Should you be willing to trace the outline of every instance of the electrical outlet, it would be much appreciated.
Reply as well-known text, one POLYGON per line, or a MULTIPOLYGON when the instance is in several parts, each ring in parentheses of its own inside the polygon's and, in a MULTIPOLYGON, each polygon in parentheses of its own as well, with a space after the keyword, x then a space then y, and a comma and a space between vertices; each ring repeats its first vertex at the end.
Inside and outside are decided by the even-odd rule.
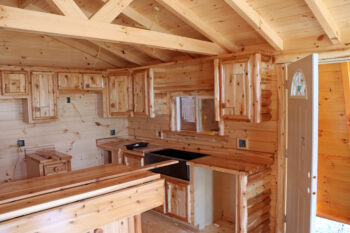
POLYGON ((110 130, 110 134, 111 136, 115 135, 115 130, 113 129, 114 130, 110 130))
POLYGON ((247 139, 243 139, 239 138, 237 140, 237 148, 240 149, 248 149, 247 139))
POLYGON ((71 103, 71 98, 69 97, 67 97, 67 103, 71 103))
POLYGON ((17 140, 17 145, 20 147, 24 147, 25 145, 25 140, 17 140))

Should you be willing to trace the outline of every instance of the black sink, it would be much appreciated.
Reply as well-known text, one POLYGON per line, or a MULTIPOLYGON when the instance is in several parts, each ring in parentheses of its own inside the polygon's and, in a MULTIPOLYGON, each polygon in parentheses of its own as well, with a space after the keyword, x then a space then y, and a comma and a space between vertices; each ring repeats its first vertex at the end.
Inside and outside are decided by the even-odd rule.
POLYGON ((168 160, 178 160, 180 163, 150 170, 153 172, 162 174, 168 176, 189 181, 190 177, 190 169, 186 163, 187 161, 202 157, 207 156, 207 154, 197 153, 179 150, 171 149, 165 149, 161 150, 155 151, 145 154, 144 160, 146 165, 160 162, 168 160))
POLYGON ((173 158, 176 159, 188 161, 191 160, 206 156, 209 154, 198 153, 186 151, 173 149, 162 149, 164 150, 160 150, 151 152, 153 154, 155 154, 173 158))

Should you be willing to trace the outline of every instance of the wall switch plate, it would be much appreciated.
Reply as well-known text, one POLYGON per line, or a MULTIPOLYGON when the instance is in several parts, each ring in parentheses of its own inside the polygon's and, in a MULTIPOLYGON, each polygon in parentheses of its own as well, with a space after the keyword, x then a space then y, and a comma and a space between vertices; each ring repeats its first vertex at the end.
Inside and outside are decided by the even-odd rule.
POLYGON ((237 141, 237 148, 240 149, 246 149, 244 150, 248 149, 248 143, 247 139, 238 138, 237 141))
POLYGON ((25 140, 17 140, 17 145, 20 147, 24 147, 25 145, 25 140))
POLYGON ((71 103, 71 98, 69 97, 67 97, 67 103, 71 103))
POLYGON ((110 134, 111 136, 115 135, 115 130, 113 129, 114 130, 110 130, 110 134))

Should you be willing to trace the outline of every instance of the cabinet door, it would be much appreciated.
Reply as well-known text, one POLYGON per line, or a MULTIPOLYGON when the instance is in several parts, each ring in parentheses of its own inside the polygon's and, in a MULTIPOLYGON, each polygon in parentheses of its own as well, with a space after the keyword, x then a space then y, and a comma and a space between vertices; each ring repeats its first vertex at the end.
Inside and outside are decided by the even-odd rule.
POLYGON ((17 71, 3 71, 2 74, 2 91, 3 95, 8 96, 24 96, 28 95, 28 76, 27 72, 17 71))
POLYGON ((153 70, 151 69, 146 69, 148 70, 143 70, 134 72, 133 75, 133 111, 135 116, 147 116, 154 117, 154 104, 153 81, 153 70))
POLYGON ((253 89, 252 84, 252 69, 250 60, 244 60, 242 61, 234 60, 232 61, 225 61, 221 63, 221 91, 222 96, 221 101, 221 106, 222 114, 223 118, 235 120, 249 121, 252 117, 252 107, 253 103, 252 94, 253 89))
POLYGON ((57 83, 56 74, 49 72, 33 72, 31 75, 31 97, 32 116, 33 120, 42 120, 57 119, 57 83))
POLYGON ((131 99, 132 89, 131 91, 132 82, 131 78, 128 72, 123 73, 115 73, 109 75, 108 83, 109 112, 110 116, 114 117, 119 116, 129 116, 132 110, 132 97, 131 99))
POLYGON ((261 76, 260 72, 261 64, 261 54, 255 54, 246 59, 222 61, 219 64, 218 60, 214 61, 215 74, 214 78, 215 90, 215 106, 216 120, 227 119, 239 121, 249 121, 259 123, 261 122, 261 76))
POLYGON ((140 167, 144 166, 144 158, 145 157, 136 155, 126 152, 124 152, 124 162, 126 166, 135 167, 140 167))
POLYGON ((174 217, 183 221, 188 222, 190 221, 190 203, 189 205, 190 197, 190 184, 186 181, 184 181, 169 177, 166 177, 166 185, 165 183, 167 202, 166 201, 167 206, 166 211, 168 216, 174 217))
POLYGON ((58 76, 58 89, 61 90, 82 90, 83 88, 83 81, 82 74, 78 73, 59 73, 58 76))
POLYGON ((84 89, 89 90, 102 90, 104 85, 103 80, 103 75, 101 74, 83 74, 84 89))

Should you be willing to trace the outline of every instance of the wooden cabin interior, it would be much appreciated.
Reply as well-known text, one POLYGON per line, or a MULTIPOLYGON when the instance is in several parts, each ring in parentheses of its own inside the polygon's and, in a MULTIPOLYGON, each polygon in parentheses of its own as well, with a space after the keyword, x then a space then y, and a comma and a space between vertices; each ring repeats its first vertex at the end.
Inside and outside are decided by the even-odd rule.
POLYGON ((350 223, 350 1, 345 0, 41 0, 0 0, 0 232, 13 233, 55 232, 98 233, 227 233, 323 233, 317 229, 316 218, 328 219, 344 224, 350 223))

